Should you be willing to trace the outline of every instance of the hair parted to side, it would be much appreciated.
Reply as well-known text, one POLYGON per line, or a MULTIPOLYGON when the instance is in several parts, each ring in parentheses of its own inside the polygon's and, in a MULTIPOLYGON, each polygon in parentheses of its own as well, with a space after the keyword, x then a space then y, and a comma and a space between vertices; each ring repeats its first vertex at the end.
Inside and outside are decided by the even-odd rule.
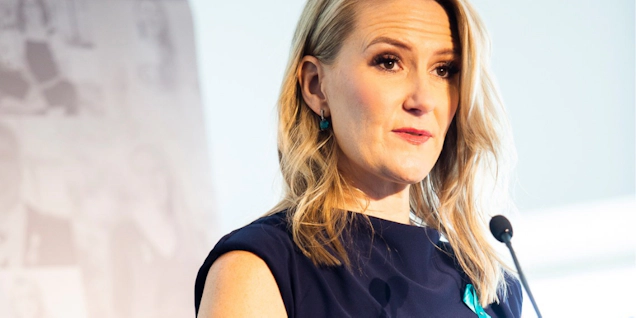
MULTIPOLYGON (((481 193, 490 197, 499 192, 507 199, 507 176, 514 158, 510 130, 502 103, 488 68, 490 46, 488 36, 477 14, 466 0, 438 0, 448 13, 461 48, 462 60, 459 107, 448 131, 440 157, 428 176, 421 182, 410 187, 410 210, 427 225, 440 231, 448 240, 454 251, 456 259, 475 287, 483 306, 499 300, 498 293, 505 296, 505 269, 490 243, 486 228, 485 211, 495 214, 495 210, 489 209, 493 203, 483 199, 481 193), (494 183, 485 188, 482 178, 489 175, 494 183)), ((359 195, 359 191, 350 186, 337 169, 338 147, 332 129, 320 131, 319 116, 310 109, 303 99, 299 83, 300 60, 307 54, 329 65, 336 57, 342 44, 355 27, 357 0, 308 0, 300 19, 293 39, 289 62, 285 73, 278 104, 278 146, 280 166, 285 184, 284 197, 268 214, 286 210, 294 241, 301 251, 319 265, 326 266, 349 265, 349 260, 341 236, 352 215, 342 210, 348 197, 359 195)))

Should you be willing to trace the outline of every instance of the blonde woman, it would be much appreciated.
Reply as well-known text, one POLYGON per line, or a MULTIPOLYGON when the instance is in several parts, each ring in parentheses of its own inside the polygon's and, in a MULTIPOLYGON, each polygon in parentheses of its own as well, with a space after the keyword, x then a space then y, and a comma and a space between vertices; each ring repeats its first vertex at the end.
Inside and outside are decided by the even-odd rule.
POLYGON ((267 215, 221 239, 208 256, 197 276, 195 302, 199 317, 520 317, 522 292, 517 281, 508 274, 490 246, 483 219, 493 195, 489 189, 505 189, 485 180, 504 180, 508 128, 499 99, 487 69, 487 38, 481 22, 465 0, 308 0, 297 27, 279 101, 279 124, 278 147, 282 172, 286 185, 284 199, 267 215))

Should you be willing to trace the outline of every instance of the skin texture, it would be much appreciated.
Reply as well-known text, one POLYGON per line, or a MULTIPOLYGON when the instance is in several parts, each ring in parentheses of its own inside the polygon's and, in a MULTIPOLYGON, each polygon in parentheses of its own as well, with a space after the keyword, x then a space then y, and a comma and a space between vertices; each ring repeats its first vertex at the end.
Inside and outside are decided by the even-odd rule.
MULTIPOLYGON (((326 117, 330 117, 341 155, 338 166, 346 178, 367 197, 353 198, 346 209, 359 212, 368 198, 367 214, 402 223, 409 223, 409 186, 425 178, 439 157, 447 130, 458 106, 459 78, 453 75, 449 63, 460 59, 452 53, 454 49, 448 17, 442 7, 434 1, 394 0, 390 1, 367 1, 359 8, 356 27, 345 41, 336 59, 331 64, 325 64, 311 56, 304 57, 298 72, 303 96, 309 107, 318 115, 323 109, 326 117), (422 144, 412 144, 393 131, 405 127, 429 131, 433 136, 422 144)), ((286 311, 274 277, 263 260, 248 252, 235 251, 222 255, 212 266, 208 275, 198 317, 286 317, 286 311)))
POLYGON ((216 260, 210 270, 207 277, 199 311, 197 318, 212 317, 287 317, 283 301, 274 277, 264 261, 254 254, 244 251, 232 251, 223 255, 216 260))
POLYGON ((409 186, 424 179, 434 165, 441 151, 446 133, 456 111, 459 98, 459 76, 448 71, 458 68, 459 56, 452 53, 458 49, 453 43, 449 21, 444 9, 434 1, 397 0, 389 2, 376 1, 361 8, 356 29, 345 42, 334 62, 327 65, 310 56, 304 58, 301 72, 303 96, 313 111, 319 114, 322 108, 331 119, 332 125, 341 154, 339 168, 347 179, 365 194, 367 198, 354 198, 346 209, 359 212, 368 198, 370 204, 365 213, 402 223, 409 223, 409 186), (433 136, 423 144, 416 145, 403 139, 393 130, 409 127, 430 132, 433 136))

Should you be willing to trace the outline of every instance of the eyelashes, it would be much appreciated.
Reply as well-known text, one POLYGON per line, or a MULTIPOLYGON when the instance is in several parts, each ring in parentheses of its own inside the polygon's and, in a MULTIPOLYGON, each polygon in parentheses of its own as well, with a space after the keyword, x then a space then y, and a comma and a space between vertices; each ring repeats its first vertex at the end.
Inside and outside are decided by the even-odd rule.
MULTIPOLYGON (((403 69, 402 61, 397 55, 388 53, 384 53, 376 56, 372 59, 372 65, 378 68, 383 71, 394 73, 399 71, 399 70, 403 69)), ((449 60, 438 63, 435 67, 433 71, 434 75, 444 79, 449 79, 454 77, 461 70, 458 64, 455 60, 449 60)))
POLYGON ((452 78, 455 74, 459 73, 460 69, 455 61, 446 61, 448 62, 444 62, 436 67, 434 71, 435 71, 437 76, 444 78, 452 78))
POLYGON ((379 67, 383 70, 388 71, 393 71, 391 72, 397 71, 398 63, 400 63, 400 60, 398 56, 392 54, 388 54, 384 53, 386 54, 381 54, 373 58, 373 65, 379 67))

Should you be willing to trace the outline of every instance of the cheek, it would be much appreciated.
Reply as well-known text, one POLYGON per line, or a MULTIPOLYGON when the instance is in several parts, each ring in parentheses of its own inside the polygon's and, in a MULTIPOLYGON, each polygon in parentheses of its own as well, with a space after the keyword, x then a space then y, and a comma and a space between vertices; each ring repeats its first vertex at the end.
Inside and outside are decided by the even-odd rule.
POLYGON ((447 131, 455 115, 458 108, 459 100, 459 90, 456 86, 452 86, 454 87, 449 88, 449 93, 444 103, 445 107, 438 108, 436 113, 436 117, 440 130, 441 128, 445 132, 447 131))
POLYGON ((347 160, 363 166, 369 166, 374 154, 379 152, 378 147, 382 147, 385 143, 382 136, 387 120, 386 96, 371 76, 367 76, 362 72, 349 70, 344 74, 339 74, 331 84, 327 93, 329 106, 331 114, 332 128, 339 147, 347 160))
POLYGON ((333 99, 330 99, 330 107, 332 114, 332 119, 339 130, 346 130, 355 135, 365 132, 374 127, 377 128, 382 127, 387 120, 391 102, 391 94, 388 94, 386 84, 369 75, 365 76, 365 72, 358 70, 350 70, 346 76, 340 76, 338 82, 334 83, 333 92, 333 99))

